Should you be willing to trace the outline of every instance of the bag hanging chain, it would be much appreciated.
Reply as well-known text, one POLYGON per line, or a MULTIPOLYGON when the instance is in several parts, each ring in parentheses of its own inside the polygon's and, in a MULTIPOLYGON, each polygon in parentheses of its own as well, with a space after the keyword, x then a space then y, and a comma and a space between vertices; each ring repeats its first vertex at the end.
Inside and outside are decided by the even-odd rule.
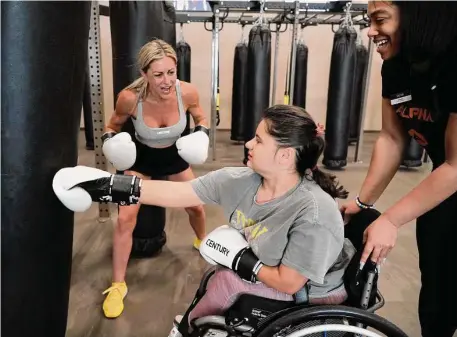
POLYGON ((180 42, 184 42, 183 27, 183 23, 180 23, 180 42))
POLYGON ((245 44, 247 43, 246 39, 245 30, 245 24, 241 24, 242 26, 241 36, 240 43, 245 44))
POLYGON ((346 7, 345 12, 345 17, 341 25, 341 27, 346 27, 353 28, 353 23, 350 9, 351 9, 352 4, 353 3, 349 2, 344 6, 346 7))
POLYGON ((257 20, 254 22, 254 26, 261 25, 263 25, 267 23, 265 18, 264 16, 264 12, 265 0, 261 0, 259 16, 257 20))

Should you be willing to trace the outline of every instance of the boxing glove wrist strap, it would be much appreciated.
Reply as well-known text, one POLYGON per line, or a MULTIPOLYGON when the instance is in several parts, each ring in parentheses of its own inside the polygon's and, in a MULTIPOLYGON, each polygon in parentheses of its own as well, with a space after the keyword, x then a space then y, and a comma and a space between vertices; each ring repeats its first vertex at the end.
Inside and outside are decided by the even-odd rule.
POLYGON ((257 282, 257 275, 259 271, 263 264, 255 255, 250 248, 245 248, 238 253, 237 257, 233 260, 232 270, 236 271, 237 274, 243 279, 254 283, 257 282))
POLYGON ((113 138, 117 133, 112 131, 108 131, 103 134, 101 138, 103 144, 107 139, 113 138))
POLYGON ((141 190, 141 179, 135 176, 118 174, 114 174, 109 177, 92 180, 81 183, 77 185, 86 190, 90 195, 93 201, 102 202, 109 202, 116 203, 120 205, 128 205, 137 204, 139 201, 141 190))
POLYGON ((200 125, 198 125, 194 128, 194 132, 201 131, 202 131, 208 135, 209 137, 209 129, 204 126, 200 125))
POLYGON ((124 175, 120 174, 116 174, 111 177, 111 181, 110 192, 112 200, 120 205, 125 205, 138 204, 141 190, 141 185, 142 179, 135 176, 124 175))

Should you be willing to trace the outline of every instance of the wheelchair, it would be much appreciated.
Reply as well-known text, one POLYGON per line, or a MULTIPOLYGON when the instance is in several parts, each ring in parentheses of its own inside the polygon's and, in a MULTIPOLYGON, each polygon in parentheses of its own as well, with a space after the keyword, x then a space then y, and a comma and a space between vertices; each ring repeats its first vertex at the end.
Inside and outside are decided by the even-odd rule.
POLYGON ((360 212, 351 218, 351 223, 345 226, 345 237, 351 241, 356 251, 344 273, 344 284, 347 295, 346 301, 338 305, 300 303, 299 301, 283 301, 269 299, 246 293, 240 294, 232 306, 221 315, 215 315, 196 318, 189 325, 188 318, 189 314, 205 293, 207 283, 216 270, 217 266, 212 266, 205 272, 193 301, 187 310, 177 328, 183 337, 297 337, 301 336, 322 337, 379 337, 383 336, 392 337, 408 337, 405 333, 392 323, 374 313, 385 304, 384 299, 377 287, 378 273, 377 266, 369 260, 361 270, 359 261, 363 250, 363 233, 366 227, 381 214, 375 209, 367 209, 360 212))

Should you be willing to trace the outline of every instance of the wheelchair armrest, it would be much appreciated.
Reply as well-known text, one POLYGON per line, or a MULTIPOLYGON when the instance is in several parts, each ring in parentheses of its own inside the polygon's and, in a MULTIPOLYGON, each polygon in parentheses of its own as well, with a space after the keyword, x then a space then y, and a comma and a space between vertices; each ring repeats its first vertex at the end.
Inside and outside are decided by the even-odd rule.
POLYGON ((217 268, 217 266, 211 266, 205 271, 200 282, 199 288, 198 288, 197 292, 197 296, 201 296, 205 293, 207 285, 208 282, 210 278, 215 272, 217 268))

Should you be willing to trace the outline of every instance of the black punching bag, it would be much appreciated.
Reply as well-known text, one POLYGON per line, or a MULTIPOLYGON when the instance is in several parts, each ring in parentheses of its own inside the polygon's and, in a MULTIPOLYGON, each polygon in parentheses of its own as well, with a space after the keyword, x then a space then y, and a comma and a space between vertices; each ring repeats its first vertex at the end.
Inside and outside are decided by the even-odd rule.
POLYGON ((61 203, 55 195, 52 188, 53 177, 59 169, 77 165, 79 134, 87 53, 91 3, 86 1, 64 2, 12 1, 1 3, 1 34, 2 38, 1 63, 1 94, 2 120, 1 143, 2 159, 1 163, 2 177, 1 195, 2 215, 1 260, 2 276, 1 288, 2 294, 2 336, 15 337, 64 337, 66 333, 71 274, 74 214, 61 203))
MULTIPOLYGON (((166 1, 110 1, 110 24, 112 41, 114 96, 115 100, 122 89, 141 76, 137 64, 138 53, 143 45, 156 38, 164 40, 176 49, 176 33, 175 22, 176 14, 173 6, 166 1)), ((164 208, 155 206, 141 205, 133 235, 133 241, 131 257, 150 257, 159 252, 166 241, 166 236, 164 231, 166 216, 164 208)), ((133 138, 135 137, 133 124, 130 119, 123 126, 122 131, 129 132, 133 138)), ((153 177, 158 180, 162 177, 153 177)))
POLYGON ((424 151, 423 149, 415 139, 411 137, 409 142, 410 143, 406 145, 405 150, 403 155, 403 159, 401 165, 408 168, 415 167, 420 167, 422 164, 423 153, 424 151))
MULTIPOLYGON (((248 48, 248 73, 247 100, 247 113, 245 117, 244 142, 251 140, 254 137, 256 128, 262 117, 264 110, 269 106, 270 92, 271 49, 271 32, 268 25, 256 25, 250 30, 248 48)), ((245 146, 244 151, 244 164, 247 164, 247 155, 248 151, 245 146)))
MULTIPOLYGON (((182 40, 177 43, 176 50, 178 62, 177 67, 178 74, 177 75, 180 80, 187 82, 191 82, 191 48, 189 44, 183 40, 182 40)), ((188 111, 186 115, 187 118, 186 127, 182 135, 188 135, 190 132, 190 114, 188 111)))
POLYGON ((94 150, 94 141, 93 126, 92 113, 91 96, 90 79, 89 68, 87 63, 85 74, 85 80, 83 96, 83 114, 85 134, 86 144, 86 150, 94 150))
POLYGON ((236 141, 244 141, 244 132, 247 109, 247 83, 248 79, 247 75, 248 71, 248 47, 245 42, 241 42, 236 45, 234 56, 233 71, 232 94, 232 105, 231 128, 231 140, 236 141))
POLYGON ((301 107, 305 109, 306 107, 306 100, 307 78, 308 52, 308 48, 304 42, 300 41, 297 45, 296 54, 295 77, 294 86, 293 101, 293 105, 301 107))
POLYGON ((357 57, 355 73, 355 77, 353 91, 353 97, 352 106, 350 114, 349 142, 353 142, 357 141, 359 130, 359 122, 361 117, 362 111, 362 100, 364 91, 363 84, 364 77, 366 68, 368 63, 368 50, 361 42, 356 45, 357 53, 357 57))
POLYGON ((334 34, 333 46, 330 69, 325 133, 326 146, 322 163, 329 169, 337 169, 346 166, 347 162, 347 158, 349 135, 349 122, 353 96, 353 84, 355 79, 356 57, 357 57, 356 44, 357 32, 351 27, 342 27, 334 34))

